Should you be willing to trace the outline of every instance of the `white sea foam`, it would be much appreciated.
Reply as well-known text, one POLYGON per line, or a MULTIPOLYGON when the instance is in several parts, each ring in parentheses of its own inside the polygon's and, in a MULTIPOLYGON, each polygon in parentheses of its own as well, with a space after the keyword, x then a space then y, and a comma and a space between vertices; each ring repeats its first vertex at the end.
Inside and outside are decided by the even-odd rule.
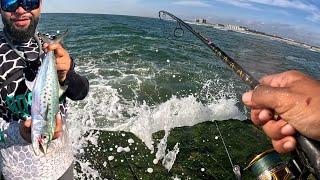
POLYGON ((181 180, 181 177, 180 179, 177 175, 173 177, 170 178, 173 180, 181 180))
POLYGON ((132 52, 127 50, 127 49, 115 49, 117 50, 108 51, 103 54, 106 55, 118 55, 129 54, 132 52))
MULTIPOLYGON (((186 126, 192 126, 201 122, 216 120, 239 119, 244 119, 244 116, 241 114, 236 106, 236 100, 232 99, 220 99, 215 102, 205 105, 197 101, 196 97, 190 96, 183 98, 172 97, 171 99, 155 107, 149 106, 145 103, 139 106, 130 107, 137 115, 126 120, 127 122, 123 120, 123 116, 121 115, 122 105, 117 91, 108 86, 92 86, 96 88, 106 92, 106 93, 96 96, 91 93, 90 94, 85 105, 81 109, 71 109, 70 117, 75 120, 72 125, 72 128, 77 130, 71 130, 74 141, 73 145, 77 153, 90 141, 93 145, 97 145, 97 140, 99 136, 99 131, 95 132, 91 131, 87 137, 82 136, 87 130, 94 129, 113 131, 123 131, 132 132, 144 142, 150 150, 154 150, 152 134, 161 130, 166 130, 167 136, 172 128, 186 126), (108 126, 102 128, 97 126, 100 118, 105 118, 109 120, 108 126)), ((157 161, 165 157, 166 146, 166 137, 158 145, 156 156, 157 161)), ((171 168, 173 164, 169 163, 164 163, 168 170, 171 168)), ((82 168, 90 167, 82 164, 82 168)), ((79 107, 79 104, 73 106, 74 108, 79 107)))
POLYGON ((162 104, 158 106, 153 108, 149 106, 144 103, 139 107, 137 107, 136 112, 137 116, 130 118, 128 122, 108 130, 120 131, 120 130, 134 133, 138 137, 146 144, 149 149, 153 150, 152 140, 152 134, 161 130, 170 130, 176 127, 191 126, 203 122, 217 120, 239 119, 242 120, 246 118, 242 114, 238 109, 236 105, 236 100, 232 99, 221 99, 216 102, 205 105, 200 102, 193 96, 189 96, 181 99, 174 97, 162 104))
POLYGON ((167 170, 170 171, 176 159, 176 157, 179 152, 179 143, 177 143, 174 147, 174 149, 173 150, 168 152, 163 159, 162 163, 167 170))
POLYGON ((122 148, 121 146, 117 148, 117 152, 120 153, 125 150, 123 148, 123 146, 122 148))
MULTIPOLYGON (((133 133, 145 143, 148 148, 152 151, 157 147, 156 158, 156 162, 162 162, 167 169, 170 170, 179 151, 178 146, 167 153, 166 141, 171 129, 176 127, 191 126, 203 122, 217 120, 240 119, 245 119, 245 117, 238 109, 236 105, 237 101, 233 96, 223 96, 223 92, 213 95, 208 93, 212 86, 220 83, 207 82, 204 86, 203 90, 200 94, 211 102, 204 104, 199 101, 197 96, 191 95, 186 97, 180 98, 174 96, 165 102, 157 105, 149 105, 145 102, 140 104, 135 100, 129 101, 121 97, 119 90, 113 88, 107 85, 109 81, 100 76, 96 76, 91 82, 90 92, 88 96, 84 101, 76 102, 71 102, 69 106, 69 119, 71 130, 70 130, 75 154, 84 153, 83 149, 89 142, 95 146, 98 146, 99 130, 114 131, 124 131, 133 133), (159 144, 155 144, 152 138, 152 134, 161 130, 165 130, 165 136, 159 144), (91 132, 85 137, 83 136, 87 131, 91 132), (90 130, 98 130, 96 131, 89 131, 90 130)), ((92 167, 90 163, 85 160, 76 160, 80 164, 82 173, 77 176, 84 176, 88 177, 88 173, 93 173, 98 176, 98 171, 94 171, 94 167, 92 167)), ((131 76, 136 79, 136 83, 142 83, 140 77, 131 76)), ((95 73, 95 67, 87 72, 88 74, 95 73)), ((130 148, 125 150, 122 148, 121 152, 129 152, 130 148)), ((110 152, 112 147, 107 147, 110 152)), ((121 145, 114 147, 117 149, 121 145)), ((113 160, 110 156, 108 160, 113 160)), ((138 148, 131 148, 136 150, 138 148)))
POLYGON ((153 173, 153 169, 152 168, 148 168, 147 171, 149 173, 153 173))
POLYGON ((167 145, 167 140, 169 133, 169 131, 167 130, 165 130, 165 136, 162 138, 157 146, 157 149, 156 158, 154 162, 156 162, 158 163, 154 163, 156 164, 159 163, 157 162, 165 157, 165 156, 167 145))
POLYGON ((108 159, 110 161, 114 160, 114 156, 109 156, 108 159))
POLYGON ((128 138, 128 142, 130 145, 134 143, 134 140, 130 138, 129 140, 128 138))
POLYGON ((90 177, 94 179, 98 179, 100 176, 99 172, 93 168, 91 167, 91 163, 87 161, 86 162, 82 162, 78 160, 76 161, 79 163, 81 170, 81 172, 76 174, 76 177, 80 179, 85 179, 90 177))

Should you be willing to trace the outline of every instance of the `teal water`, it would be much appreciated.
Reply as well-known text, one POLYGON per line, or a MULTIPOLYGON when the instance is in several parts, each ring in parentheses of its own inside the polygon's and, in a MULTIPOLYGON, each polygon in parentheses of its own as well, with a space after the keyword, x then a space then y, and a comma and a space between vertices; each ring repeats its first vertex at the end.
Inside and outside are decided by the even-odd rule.
MULTIPOLYGON (((175 115, 189 111, 194 113, 187 115, 191 120, 195 119, 193 123, 185 122, 181 116, 176 119, 177 124, 171 124, 170 128, 186 125, 192 125, 202 121, 211 120, 226 120, 230 118, 242 119, 246 112, 245 108, 239 102, 239 96, 248 89, 219 59, 214 57, 209 49, 189 33, 178 39, 171 36, 172 24, 152 18, 106 15, 66 14, 42 14, 39 31, 43 32, 56 33, 58 29, 61 32, 68 28, 70 33, 64 42, 65 46, 74 58, 77 65, 77 71, 89 78, 91 86, 90 94, 86 100, 81 102, 71 103, 70 108, 70 119, 74 141, 75 153, 81 153, 81 149, 85 145, 84 140, 78 140, 84 132, 90 129, 127 130, 142 138, 143 136, 136 132, 133 125, 125 125, 129 122, 133 124, 143 124, 150 120, 143 115, 148 114, 155 126, 143 133, 147 134, 164 129, 163 124, 154 123, 157 118, 152 115, 166 116, 172 109, 176 109, 175 115), (239 111, 230 110, 215 112, 217 105, 224 105, 231 106, 239 111), (195 108, 205 109, 205 113, 201 111, 194 112, 195 108), (205 119, 208 110, 211 118, 205 119), (232 100, 232 102, 223 102, 219 100, 232 100)), ((320 53, 263 37, 213 29, 208 27, 195 26, 193 27, 212 40, 223 50, 257 78, 267 74, 280 72, 293 69, 299 70, 319 79, 320 53)), ((145 139, 147 146, 149 139, 145 139)))

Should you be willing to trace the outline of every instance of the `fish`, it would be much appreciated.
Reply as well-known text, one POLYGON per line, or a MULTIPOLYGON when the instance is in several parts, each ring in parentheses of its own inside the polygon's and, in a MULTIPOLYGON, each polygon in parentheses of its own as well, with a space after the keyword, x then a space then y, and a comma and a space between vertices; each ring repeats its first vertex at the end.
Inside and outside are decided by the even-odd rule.
MULTIPOLYGON (((47 151, 50 143, 53 139, 56 125, 56 117, 59 112, 59 98, 65 91, 67 87, 61 87, 59 83, 56 65, 55 55, 53 51, 48 51, 41 56, 42 63, 39 69, 35 79, 33 82, 25 82, 29 89, 32 89, 31 119, 32 122, 31 127, 31 137, 32 147, 37 157, 41 152, 47 155, 47 151)), ((68 30, 63 34, 56 36, 55 40, 52 40, 41 34, 40 37, 45 43, 53 44, 58 43, 68 34, 68 30)))

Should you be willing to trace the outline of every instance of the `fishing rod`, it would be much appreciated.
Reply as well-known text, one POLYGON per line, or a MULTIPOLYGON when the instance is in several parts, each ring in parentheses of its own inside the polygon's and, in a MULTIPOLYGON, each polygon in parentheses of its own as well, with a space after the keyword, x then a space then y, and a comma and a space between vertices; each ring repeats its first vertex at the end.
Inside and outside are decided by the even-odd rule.
MULTIPOLYGON (((268 150, 258 155, 250 162, 248 167, 245 170, 250 168, 257 177, 257 179, 305 179, 312 173, 316 178, 320 180, 320 142, 305 137, 299 134, 296 135, 297 143, 297 147, 294 152, 291 153, 292 159, 287 163, 282 163, 280 159, 278 154, 276 154, 274 150, 268 150)), ((245 84, 249 85, 251 89, 254 89, 260 85, 259 81, 254 78, 251 74, 243 69, 234 59, 229 56, 216 45, 213 41, 208 39, 198 32, 194 30, 191 26, 182 20, 170 13, 166 11, 159 11, 159 18, 162 20, 167 17, 169 17, 176 21, 176 27, 174 31, 174 36, 177 37, 181 32, 181 37, 184 32, 183 27, 193 34, 195 36, 204 43, 207 47, 213 51, 214 55, 224 62, 229 68, 235 72, 235 74, 239 76, 245 84)), ((241 179, 241 172, 239 166, 232 163, 233 170, 237 179, 241 179)), ((230 159, 229 152, 228 154, 230 159)))

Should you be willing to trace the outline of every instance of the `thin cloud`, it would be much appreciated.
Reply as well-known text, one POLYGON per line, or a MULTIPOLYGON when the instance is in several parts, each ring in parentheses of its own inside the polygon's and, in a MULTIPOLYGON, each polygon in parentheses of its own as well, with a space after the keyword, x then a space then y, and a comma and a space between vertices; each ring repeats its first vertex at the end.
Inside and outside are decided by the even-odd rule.
POLYGON ((239 1, 245 1, 253 3, 262 4, 266 5, 279 7, 284 8, 288 8, 297 9, 305 11, 314 11, 319 10, 317 7, 311 4, 306 4, 300 1, 296 0, 291 1, 289 0, 236 0, 239 1))
POLYGON ((186 6, 197 7, 211 7, 211 5, 203 1, 195 0, 183 0, 181 1, 173 2, 173 4, 178 5, 186 6))
POLYGON ((307 19, 313 22, 319 22, 320 20, 320 14, 317 12, 316 12, 312 14, 312 16, 307 17, 307 19))
MULTIPOLYGON (((303 11, 307 13, 308 13, 312 14, 306 18, 308 20, 314 22, 319 22, 320 20, 320 9, 316 5, 309 3, 304 3, 300 1, 296 0, 291 1, 289 0, 246 0, 255 3, 273 6, 283 8, 289 8, 303 11)), ((243 0, 239 0, 241 1, 243 0)))
POLYGON ((240 7, 243 8, 258 10, 261 10, 255 7, 250 3, 240 0, 227 0, 229 1, 221 0, 215 0, 217 1, 233 5, 234 6, 240 7))
POLYGON ((305 3, 299 0, 230 0, 226 1, 222 0, 217 0, 215 1, 223 2, 229 4, 231 4, 238 7, 251 9, 258 8, 255 6, 259 5, 263 5, 272 6, 280 8, 290 9, 294 9, 298 10, 303 11, 310 14, 306 19, 310 21, 316 22, 320 22, 320 11, 319 7, 315 5, 315 3, 312 4, 311 2, 307 3, 305 3))

